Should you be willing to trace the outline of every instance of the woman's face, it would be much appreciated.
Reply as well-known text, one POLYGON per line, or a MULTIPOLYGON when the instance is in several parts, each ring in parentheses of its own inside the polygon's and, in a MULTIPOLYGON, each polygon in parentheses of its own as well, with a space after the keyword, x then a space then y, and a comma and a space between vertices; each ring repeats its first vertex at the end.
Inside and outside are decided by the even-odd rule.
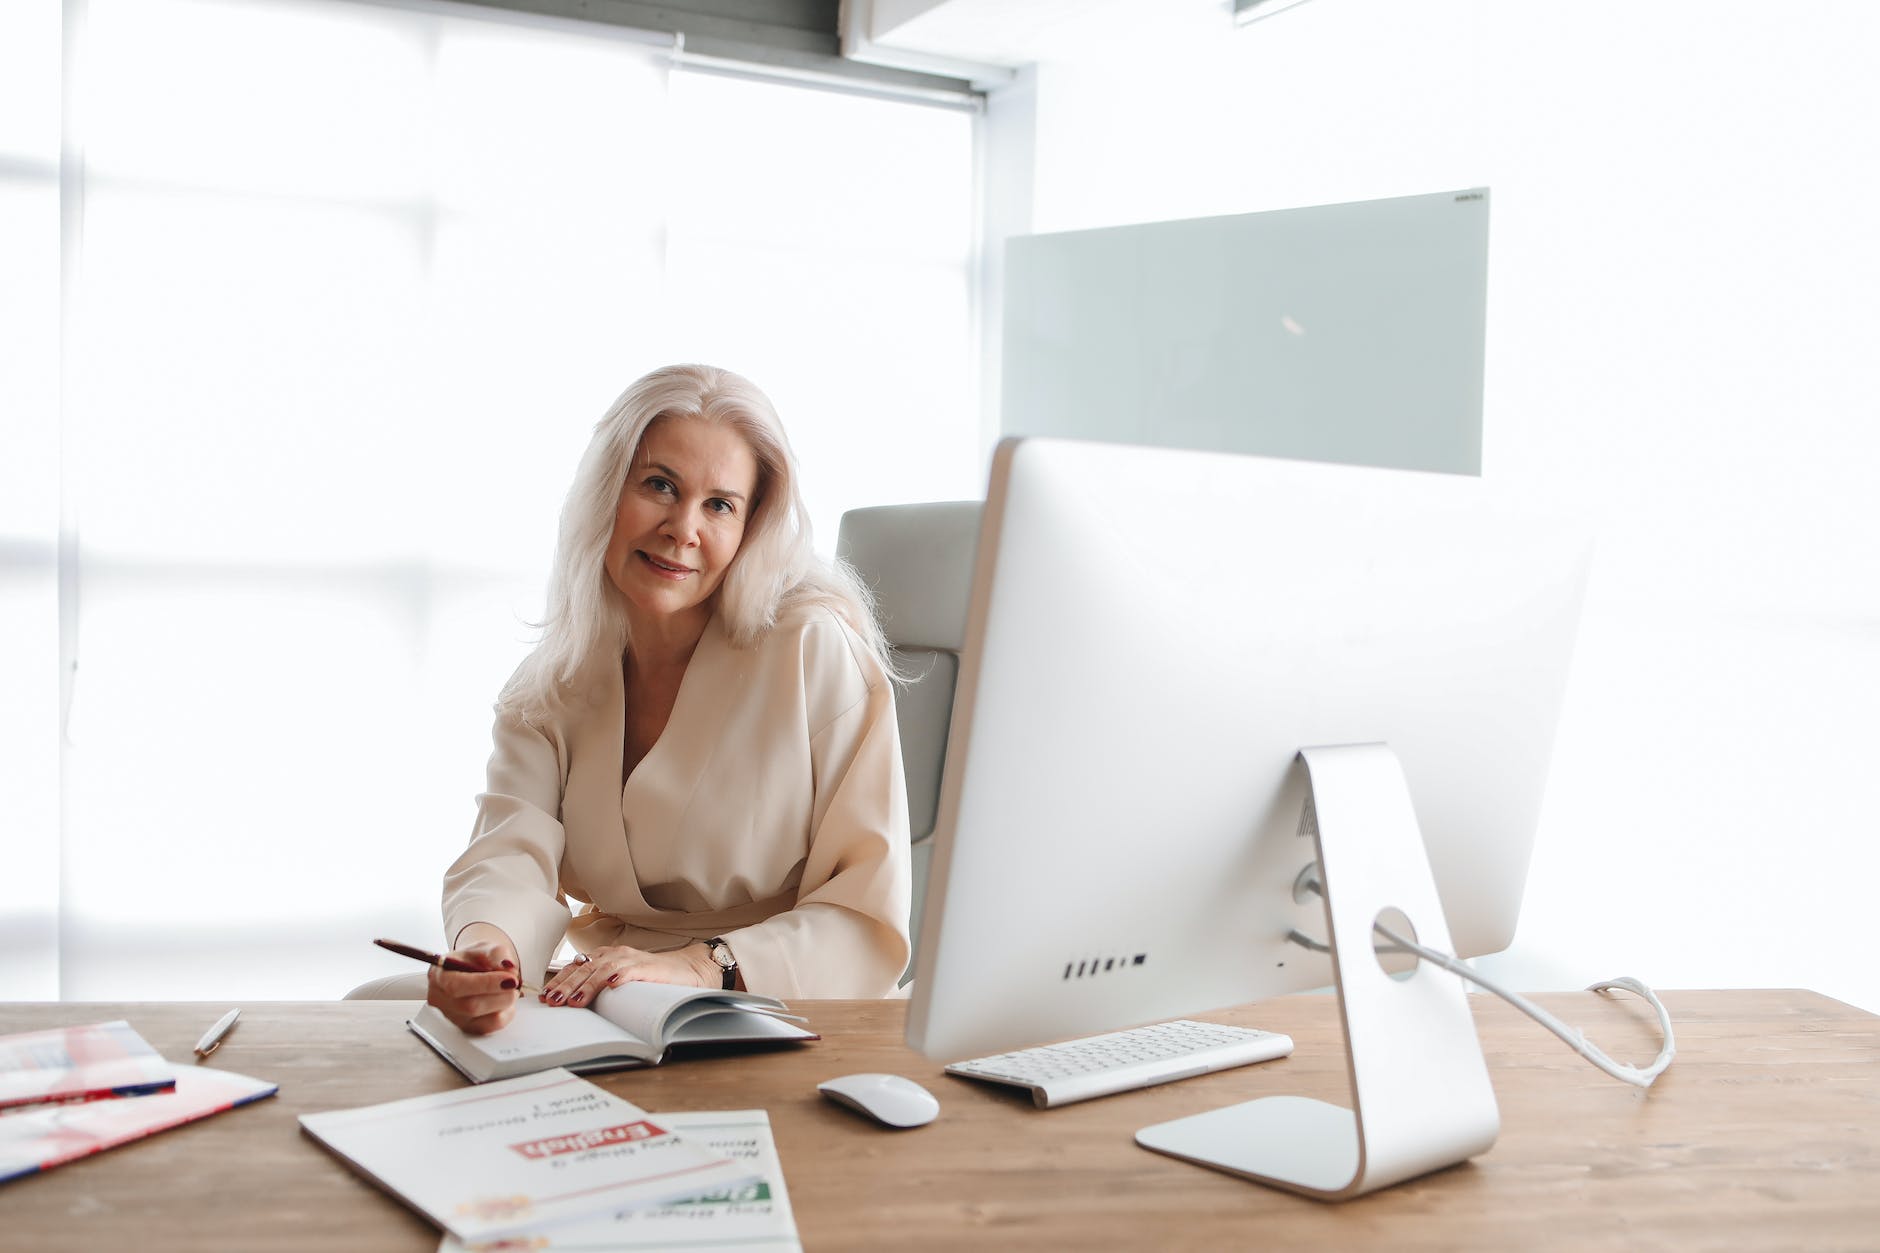
POLYGON ((710 602, 738 550, 755 500, 758 466, 753 450, 730 426, 699 419, 665 419, 654 423, 643 436, 622 491, 605 560, 607 575, 629 604, 630 621, 693 615, 703 620, 711 614, 710 602))

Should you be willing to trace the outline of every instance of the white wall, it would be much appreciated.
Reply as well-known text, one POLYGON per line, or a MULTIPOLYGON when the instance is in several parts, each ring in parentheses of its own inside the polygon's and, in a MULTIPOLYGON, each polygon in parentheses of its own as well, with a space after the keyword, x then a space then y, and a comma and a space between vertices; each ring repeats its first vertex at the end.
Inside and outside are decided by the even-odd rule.
POLYGON ((1625 972, 1662 986, 1806 986, 1880 1010, 1880 970, 1865 923, 1880 850, 1880 509, 1871 502, 1880 462, 1880 233, 1872 229, 1880 118, 1880 9, 1851 0, 1776 6, 1725 0, 1547 6, 1503 0, 1317 0, 1267 21, 1145 58, 1119 30, 1115 51, 1041 63, 1025 90, 1035 156, 1027 198, 1032 230, 1062 230, 1490 184, 1494 194, 1484 473, 1582 499, 1600 521, 1602 540, 1518 941, 1494 966, 1525 987, 1566 987, 1625 972))

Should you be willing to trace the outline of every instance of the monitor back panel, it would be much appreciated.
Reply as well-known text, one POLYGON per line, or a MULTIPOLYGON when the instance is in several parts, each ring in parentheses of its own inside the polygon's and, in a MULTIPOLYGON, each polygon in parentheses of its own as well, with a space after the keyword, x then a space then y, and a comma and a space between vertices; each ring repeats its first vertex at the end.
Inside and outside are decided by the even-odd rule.
POLYGON ((1320 744, 1388 742, 1404 767, 1454 942, 1465 955, 1501 950, 1512 938, 1543 793, 1590 551, 1584 526, 1498 495, 1476 478, 1046 439, 1005 441, 996 454, 950 736, 910 1024, 910 1042, 936 1056, 966 1056, 1330 984, 1329 961, 1287 942, 1289 930, 1324 936, 1320 906, 1294 904, 1291 884, 1313 854, 1298 829, 1306 789, 1297 749, 1320 744))

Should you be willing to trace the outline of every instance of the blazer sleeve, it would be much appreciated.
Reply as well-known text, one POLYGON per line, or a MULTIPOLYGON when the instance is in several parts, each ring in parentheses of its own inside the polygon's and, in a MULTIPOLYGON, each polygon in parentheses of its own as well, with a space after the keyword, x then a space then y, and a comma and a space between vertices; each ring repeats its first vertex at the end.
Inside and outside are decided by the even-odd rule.
POLYGON ((548 734, 500 712, 495 724, 486 790, 477 797, 478 813, 470 844, 445 874, 442 904, 446 938, 453 949, 460 932, 472 922, 486 922, 501 928, 515 945, 524 977, 540 979, 571 921, 569 909, 557 885, 566 838, 559 816, 565 772, 564 755, 548 734))
POLYGON ((874 998, 892 995, 910 957, 911 861, 907 803, 892 684, 846 627, 830 619, 804 635, 803 658, 814 791, 807 854, 794 908, 726 934, 748 989, 787 998, 874 998))

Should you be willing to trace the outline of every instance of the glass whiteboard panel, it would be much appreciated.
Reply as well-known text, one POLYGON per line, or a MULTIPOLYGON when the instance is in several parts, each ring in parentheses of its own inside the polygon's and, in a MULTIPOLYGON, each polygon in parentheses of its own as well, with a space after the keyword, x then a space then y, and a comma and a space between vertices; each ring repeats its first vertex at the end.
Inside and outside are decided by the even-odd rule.
POLYGON ((1489 201, 1485 188, 1455 192, 1017 238, 1008 242, 1003 353, 1002 433, 1060 436, 1469 474, 1480 473, 1489 201))

